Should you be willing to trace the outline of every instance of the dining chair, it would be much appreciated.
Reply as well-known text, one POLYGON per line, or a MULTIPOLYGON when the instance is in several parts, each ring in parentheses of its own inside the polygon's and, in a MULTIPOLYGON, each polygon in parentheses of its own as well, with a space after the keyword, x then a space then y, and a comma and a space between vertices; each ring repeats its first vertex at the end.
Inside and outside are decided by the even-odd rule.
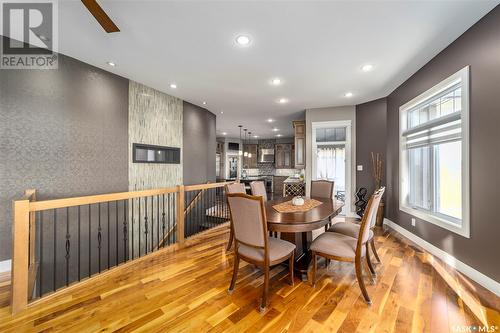
POLYGON ((251 191, 252 195, 255 196, 262 196, 265 203, 267 200, 267 194, 264 182, 262 181, 254 181, 250 183, 251 191))
MULTIPOLYGON (((357 280, 364 298, 367 303, 371 305, 371 300, 366 289, 363 278, 363 269, 362 264, 364 259, 369 256, 367 243, 370 235, 370 226, 372 214, 375 214, 382 196, 382 192, 376 192, 370 197, 367 207, 367 213, 363 216, 357 237, 355 238, 343 234, 332 232, 326 232, 317 237, 312 243, 310 247, 312 255, 312 285, 315 287, 316 282, 317 256, 321 256, 327 259, 348 262, 354 262, 357 280)), ((365 263, 369 265, 367 258, 365 263)), ((373 276, 371 277, 373 283, 373 276)))
MULTIPOLYGON (((359 234, 360 224, 346 221, 347 222, 343 222, 335 223, 326 231, 340 233, 348 236, 356 238, 359 234)), ((375 225, 377 217, 377 212, 379 208, 380 200, 378 204, 374 209, 376 214, 372 214, 370 221, 370 236, 367 244, 369 244, 376 259, 380 264, 381 261, 376 249, 375 245, 373 229, 375 225)), ((386 187, 382 187, 374 193, 380 193, 382 197, 386 187)), ((372 273, 374 272, 373 267, 371 261, 367 255, 372 273)))
MULTIPOLYGON (((246 193, 245 184, 243 183, 234 183, 226 185, 226 192, 227 194, 234 193, 241 193, 245 194, 246 193)), ((228 244, 226 250, 229 251, 231 247, 233 242, 234 234, 233 227, 231 219, 230 220, 230 234, 228 244)))
MULTIPOLYGON (((312 197, 333 198, 334 183, 333 181, 321 180, 312 180, 311 183, 310 196, 312 197)), ((325 231, 327 231, 331 224, 331 220, 326 226, 325 224, 325 231)))
POLYGON ((289 261, 289 268, 290 282, 293 287, 294 282, 293 278, 295 245, 289 242, 276 238, 268 237, 267 221, 263 198, 260 196, 255 196, 239 193, 230 193, 227 196, 231 217, 233 223, 235 246, 233 276, 228 290, 231 294, 235 287, 239 266, 240 259, 263 268, 264 276, 263 292, 260 307, 261 312, 265 311, 267 305, 269 285, 269 276, 270 266, 276 265, 288 259, 289 261))

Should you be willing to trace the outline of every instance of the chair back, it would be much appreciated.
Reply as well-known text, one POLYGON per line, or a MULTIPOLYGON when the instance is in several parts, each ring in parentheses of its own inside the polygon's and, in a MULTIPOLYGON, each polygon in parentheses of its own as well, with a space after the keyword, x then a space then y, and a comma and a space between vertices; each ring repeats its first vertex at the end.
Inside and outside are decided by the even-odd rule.
POLYGON ((234 183, 226 185, 226 192, 229 193, 246 193, 245 186, 243 183, 234 183))
POLYGON ((229 193, 227 196, 236 243, 240 242, 253 247, 263 248, 267 248, 267 224, 264 206, 264 202, 262 196, 255 196, 239 193, 229 193))
POLYGON ((370 222, 370 229, 374 228, 376 223, 377 218, 377 214, 380 204, 382 198, 385 191, 385 187, 381 187, 381 188, 374 192, 376 193, 380 193, 380 195, 377 202, 374 202, 374 212, 371 217, 370 222))
POLYGON ((267 194, 264 182, 262 181, 254 181, 250 183, 251 191, 253 196, 262 196, 262 197, 265 203, 267 200, 267 194))
POLYGON ((334 181, 320 180, 313 181, 315 180, 311 181, 311 185, 310 196, 312 197, 333 198, 334 181))
POLYGON ((373 216, 377 214, 378 207, 384 191, 377 190, 370 198, 368 202, 366 211, 361 220, 360 233, 358 237, 358 246, 364 244, 368 241, 369 236, 369 232, 371 228, 371 224, 373 216))

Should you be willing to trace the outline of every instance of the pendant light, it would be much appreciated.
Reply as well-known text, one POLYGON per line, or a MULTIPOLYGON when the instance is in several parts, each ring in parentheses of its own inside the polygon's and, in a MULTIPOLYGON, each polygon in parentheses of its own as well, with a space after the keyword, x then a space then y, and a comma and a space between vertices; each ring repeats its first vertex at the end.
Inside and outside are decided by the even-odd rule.
MULTIPOLYGON (((247 154, 248 158, 250 158, 252 157, 252 154, 249 150, 248 152, 248 156, 247 154)), ((249 138, 251 137, 251 132, 248 132, 249 138)))
MULTIPOLYGON (((242 125, 238 125, 240 133, 240 144, 241 142, 242 137, 241 135, 242 125)), ((240 148, 238 152, 238 153, 240 156, 243 155, 243 152, 240 148)))
POLYGON ((243 148, 244 146, 244 151, 243 155, 246 157, 248 157, 248 153, 245 149, 245 144, 247 136, 247 130, 245 127, 244 132, 245 132, 244 139, 244 143, 243 148))

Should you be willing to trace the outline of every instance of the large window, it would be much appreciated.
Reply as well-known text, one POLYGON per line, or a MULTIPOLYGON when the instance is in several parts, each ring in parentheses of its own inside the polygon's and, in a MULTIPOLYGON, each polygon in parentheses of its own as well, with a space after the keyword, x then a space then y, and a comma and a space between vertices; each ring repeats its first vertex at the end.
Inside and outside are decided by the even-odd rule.
POLYGON ((448 78, 426 92, 400 107, 400 209, 425 221, 433 223, 469 238, 469 157, 468 130, 469 108, 469 68, 466 67, 448 78))

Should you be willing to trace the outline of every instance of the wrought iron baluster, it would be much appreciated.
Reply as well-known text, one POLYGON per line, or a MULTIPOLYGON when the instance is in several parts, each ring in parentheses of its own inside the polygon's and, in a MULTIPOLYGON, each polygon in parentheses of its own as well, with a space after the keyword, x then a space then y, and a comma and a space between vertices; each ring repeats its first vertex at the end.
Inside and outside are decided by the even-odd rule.
POLYGON ((40 269, 39 278, 39 295, 41 298, 43 290, 42 288, 43 284, 43 274, 44 268, 43 270, 44 265, 43 262, 43 251, 44 247, 43 240, 43 235, 44 231, 43 224, 43 211, 40 211, 40 260, 39 265, 40 269))
POLYGON ((147 197, 145 197, 145 215, 144 219, 145 227, 145 254, 149 253, 148 252, 148 220, 147 201, 147 197))
POLYGON ((153 251, 154 235, 154 196, 151 196, 151 240, 150 244, 151 252, 153 251))
POLYGON ((131 201, 131 227, 132 233, 131 237, 132 251, 131 260, 135 259, 134 254, 135 243, 134 240, 134 198, 132 198, 131 201))
POLYGON ((80 232, 81 225, 81 206, 78 206, 78 232, 77 236, 78 242, 78 281, 82 280, 81 279, 81 269, 80 267, 81 263, 81 230, 80 232))
POLYGON ((54 227, 53 233, 54 231, 53 240, 54 244, 53 251, 53 291, 57 290, 56 289, 56 262, 57 256, 56 258, 57 246, 57 230, 56 226, 57 222, 57 209, 54 209, 53 220, 53 229, 54 227))
POLYGON ((70 249, 70 242, 69 223, 69 207, 67 207, 66 210, 66 237, 65 248, 66 252, 65 256, 66 262, 66 286, 69 285, 69 269, 70 249))
POLYGON ((119 245, 118 238, 119 231, 118 230, 118 201, 115 201, 115 249, 116 247, 115 256, 115 266, 119 265, 118 264, 119 255, 118 254, 118 249, 119 245))
POLYGON ((160 229, 160 210, 160 204, 159 199, 160 201, 160 197, 159 195, 155 196, 157 197, 157 243, 156 247, 159 248, 159 244, 160 238, 159 239, 160 229))
MULTIPOLYGON (((164 248, 166 240, 165 237, 165 194, 163 194, 162 197, 162 245, 164 248)), ((167 195, 168 197, 168 194, 167 195)))
POLYGON ((128 258, 127 255, 127 238, 128 234, 127 229, 127 206, 128 200, 124 200, 123 204, 124 212, 123 232, 124 246, 124 260, 122 261, 126 262, 128 258))
POLYGON ((107 267, 109 270, 110 264, 110 203, 108 200, 107 205, 107 267))
POLYGON ((141 231, 141 199, 139 196, 138 201, 138 246, 139 244, 138 251, 138 257, 142 256, 141 255, 141 240, 142 236, 141 231))
POLYGON ((91 265, 91 204, 89 204, 88 207, 88 250, 88 275, 89 277, 92 276, 91 265))
POLYGON ((101 270, 101 248, 102 236, 101 217, 101 203, 99 203, 98 206, 98 233, 97 237, 98 243, 98 271, 100 274, 101 270))

